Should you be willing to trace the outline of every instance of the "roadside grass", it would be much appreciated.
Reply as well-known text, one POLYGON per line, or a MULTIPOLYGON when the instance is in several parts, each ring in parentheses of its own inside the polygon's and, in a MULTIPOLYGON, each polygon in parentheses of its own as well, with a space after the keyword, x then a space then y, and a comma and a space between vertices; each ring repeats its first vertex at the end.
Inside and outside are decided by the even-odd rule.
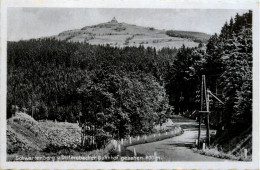
POLYGON ((241 154, 238 156, 233 155, 229 153, 224 153, 223 151, 219 151, 219 150, 216 146, 213 148, 206 148, 204 151, 200 149, 194 148, 193 149, 194 152, 204 155, 209 156, 215 157, 223 159, 227 159, 235 161, 250 161, 252 160, 252 156, 248 156, 246 159, 243 154, 241 154))
MULTIPOLYGON (((162 140, 176 136, 182 134, 183 130, 179 127, 174 126, 171 121, 170 129, 158 131, 154 134, 131 138, 131 144, 128 139, 124 139, 124 143, 121 147, 121 153, 118 149, 118 145, 115 145, 111 141, 103 148, 98 150, 88 151, 81 149, 80 144, 80 127, 74 123, 62 122, 50 121, 46 120, 38 121, 35 120, 30 116, 24 113, 19 113, 7 121, 8 128, 7 133, 7 151, 8 155, 7 157, 7 161, 35 161, 39 157, 50 157, 53 159, 52 161, 58 161, 60 155, 69 156, 74 156, 95 157, 99 156, 108 158, 104 161, 110 161, 117 156, 126 156, 133 157, 134 153, 126 149, 126 147, 134 145, 153 142, 162 140), (22 157, 32 158, 32 160, 17 160, 22 157)), ((65 157, 60 161, 68 161, 72 159, 65 157)), ((118 144, 122 141, 117 141, 118 144)), ((44 161, 49 161, 51 160, 41 160, 44 161)), ((141 155, 137 153, 137 155, 141 155)))
POLYGON ((220 158, 238 161, 252 161, 252 139, 251 135, 252 131, 251 127, 246 128, 242 127, 239 128, 239 125, 235 125, 237 126, 232 128, 229 132, 227 131, 222 132, 220 135, 216 136, 213 137, 212 143, 213 147, 209 149, 206 148, 205 151, 194 148, 193 150, 201 154, 220 158), (247 150, 246 156, 245 157, 245 152, 244 149, 248 149, 247 150))

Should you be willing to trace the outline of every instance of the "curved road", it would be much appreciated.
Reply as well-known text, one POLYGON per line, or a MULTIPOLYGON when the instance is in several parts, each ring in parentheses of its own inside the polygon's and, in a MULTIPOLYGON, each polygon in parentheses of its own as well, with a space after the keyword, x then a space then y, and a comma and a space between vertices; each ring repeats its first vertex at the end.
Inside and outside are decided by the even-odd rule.
MULTIPOLYGON (((127 149, 133 151, 135 147, 136 152, 145 155, 149 156, 153 156, 155 151, 156 153, 157 151, 157 156, 163 161, 228 161, 226 160, 217 158, 203 155, 193 152, 193 150, 189 148, 194 144, 196 139, 197 139, 198 133, 198 123, 189 119, 185 119, 188 121, 179 122, 174 124, 178 124, 184 129, 184 133, 182 135, 171 138, 156 142, 137 145, 128 147, 127 149)), ((205 137, 206 133, 205 127, 203 125, 202 130, 202 137, 205 137)))

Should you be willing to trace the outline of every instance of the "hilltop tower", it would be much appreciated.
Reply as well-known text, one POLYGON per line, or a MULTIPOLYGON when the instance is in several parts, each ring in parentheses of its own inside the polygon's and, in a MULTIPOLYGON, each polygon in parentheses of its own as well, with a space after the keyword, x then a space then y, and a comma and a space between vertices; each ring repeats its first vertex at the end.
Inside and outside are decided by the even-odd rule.
POLYGON ((118 23, 118 22, 114 16, 113 19, 109 22, 112 23, 116 23, 114 24, 118 23))

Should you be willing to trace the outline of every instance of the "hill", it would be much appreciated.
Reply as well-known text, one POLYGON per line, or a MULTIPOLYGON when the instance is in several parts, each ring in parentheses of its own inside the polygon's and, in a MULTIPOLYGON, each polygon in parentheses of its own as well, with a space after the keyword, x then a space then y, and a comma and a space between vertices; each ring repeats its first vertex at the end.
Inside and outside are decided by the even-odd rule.
POLYGON ((180 48, 183 44, 188 47, 193 47, 198 46, 198 40, 203 39, 203 41, 208 40, 210 35, 203 33, 198 33, 183 31, 181 32, 177 30, 178 34, 174 35, 167 35, 168 31, 163 30, 159 30, 152 27, 144 27, 131 24, 123 23, 119 23, 114 17, 111 21, 91 26, 87 26, 80 29, 70 30, 62 32, 54 37, 59 40, 64 40, 76 42, 87 42, 95 45, 100 44, 104 44, 104 45, 108 44, 112 46, 120 47, 129 46, 137 46, 142 45, 145 47, 149 46, 154 47, 157 49, 160 49, 164 47, 180 48))

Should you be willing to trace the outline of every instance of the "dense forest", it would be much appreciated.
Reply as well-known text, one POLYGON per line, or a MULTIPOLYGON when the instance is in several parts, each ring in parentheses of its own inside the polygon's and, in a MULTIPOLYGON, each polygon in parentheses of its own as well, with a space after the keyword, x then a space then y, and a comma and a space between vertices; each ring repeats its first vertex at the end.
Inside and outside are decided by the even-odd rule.
POLYGON ((225 23, 219 35, 216 34, 211 37, 206 45, 205 49, 201 48, 193 49, 183 47, 178 51, 175 61, 169 68, 166 88, 172 102, 171 105, 174 105, 175 109, 182 105, 182 111, 198 109, 201 106, 195 102, 194 97, 196 94, 196 90, 200 90, 201 79, 201 75, 206 75, 207 83, 208 88, 217 96, 223 100, 226 105, 222 106, 215 102, 211 102, 213 110, 218 110, 220 106, 223 113, 222 124, 227 127, 235 123, 240 123, 248 125, 251 125, 252 121, 252 13, 250 10, 249 12, 241 16, 237 14, 234 19, 232 17, 229 22, 225 23), (183 101, 179 100, 182 95, 183 101))
POLYGON ((121 49, 108 46, 95 46, 84 43, 73 43, 51 39, 43 39, 15 42, 9 42, 8 47, 8 105, 9 117, 12 113, 12 105, 27 109, 27 112, 36 119, 49 119, 53 120, 74 122, 78 121, 83 122, 87 121, 91 125, 110 133, 114 136, 118 136, 123 137, 128 134, 133 135, 147 133, 151 131, 154 123, 159 123, 167 113, 171 113, 172 108, 169 104, 165 88, 163 86, 162 76, 168 63, 173 60, 177 50, 175 49, 163 49, 157 53, 155 49, 141 47, 128 47, 121 49))
POLYGON ((179 49, 164 48, 158 51, 154 48, 134 47, 128 47, 120 48, 102 45, 92 45, 84 43, 61 41, 49 38, 37 39, 15 42, 8 42, 8 81, 7 114, 10 118, 14 112, 14 106, 18 106, 37 120, 44 119, 85 123, 94 127, 99 134, 108 134, 117 139, 130 135, 138 135, 151 133, 155 124, 159 124, 172 114, 190 114, 195 110, 200 110, 200 103, 196 102, 196 91, 200 89, 201 76, 206 75, 207 86, 214 94, 224 101, 224 105, 211 101, 211 108, 213 113, 211 117, 214 121, 216 126, 224 126, 226 131, 235 126, 248 128, 252 126, 252 11, 241 15, 237 15, 224 24, 220 34, 211 36, 206 44, 195 48, 188 48, 184 46, 179 49))
POLYGON ((197 32, 183 31, 171 30, 167 30, 166 33, 168 36, 175 37, 187 38, 193 40, 194 42, 203 43, 201 42, 206 43, 210 37, 210 35, 205 33, 197 32))

